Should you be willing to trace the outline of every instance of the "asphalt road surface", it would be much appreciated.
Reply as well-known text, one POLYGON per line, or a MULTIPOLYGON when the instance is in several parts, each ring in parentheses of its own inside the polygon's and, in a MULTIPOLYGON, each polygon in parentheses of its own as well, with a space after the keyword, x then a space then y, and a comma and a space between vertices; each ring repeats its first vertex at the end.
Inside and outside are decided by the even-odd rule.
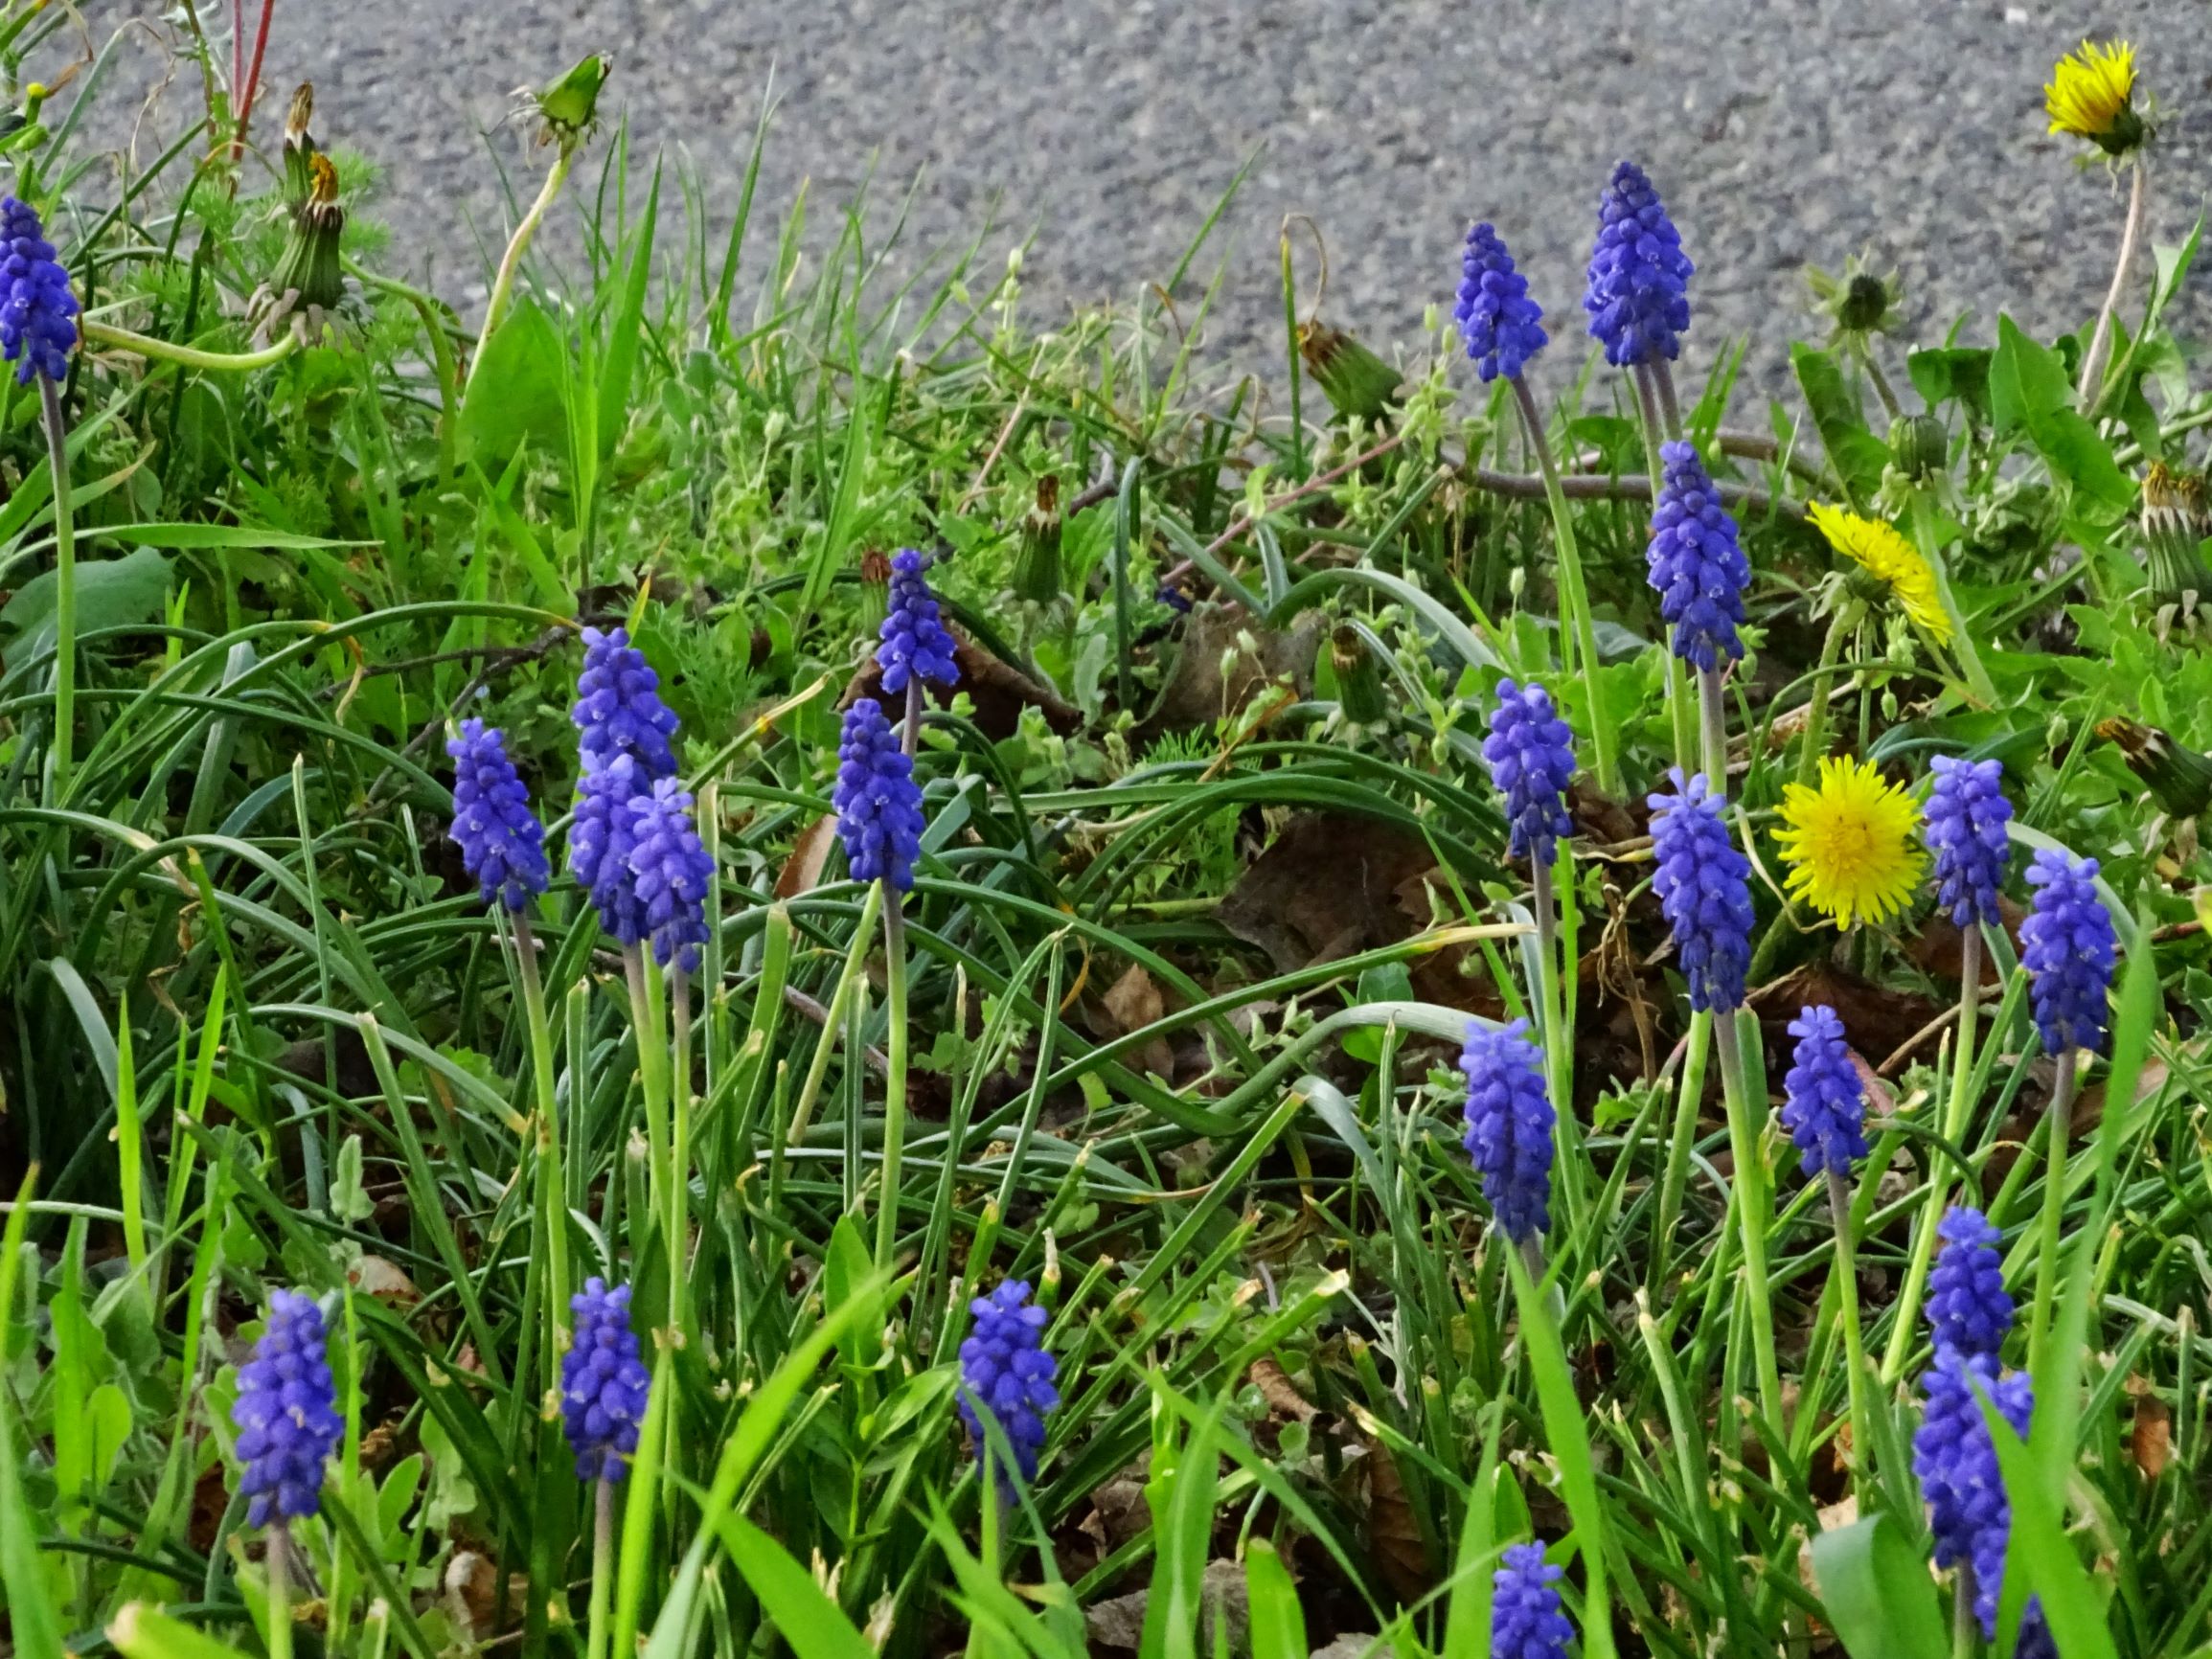
POLYGON ((2144 87, 2164 106, 2152 238, 2178 241, 2202 204, 2212 45, 2207 0, 2121 0, 2096 7, 1997 0, 278 0, 265 78, 276 108, 298 79, 314 80, 325 139, 362 147, 388 167, 379 212, 396 232, 389 260, 467 302, 509 221, 494 157, 519 172, 543 166, 507 115, 512 91, 599 49, 616 59, 609 100, 629 120, 635 151, 680 146, 704 180, 712 238, 725 227, 771 70, 778 102, 758 202, 778 216, 805 179, 817 227, 871 172, 886 207, 919 175, 908 234, 921 245, 965 239, 995 216, 987 262, 1032 234, 1025 305, 1045 319, 1079 302, 1129 298, 1167 271, 1243 160, 1257 159, 1211 253, 1232 261, 1209 341, 1223 360, 1266 368, 1281 356, 1276 236, 1287 213, 1311 215, 1328 246, 1327 317, 1384 350, 1419 347, 1425 307, 1448 302, 1469 220, 1496 222, 1563 340, 1584 347, 1579 300, 1599 188, 1617 156, 1642 161, 1667 199, 1695 263, 1692 375, 1734 334, 1750 336, 1752 384, 1776 389, 1789 338, 1807 331, 1805 265, 1836 268, 1859 248, 1903 274, 1914 333, 1929 338, 1970 309, 1969 338, 1989 338, 1999 307, 2044 333, 2080 324, 2107 284, 2125 200, 2103 167, 2076 167, 2077 144, 2045 135, 2040 91, 2053 57, 2087 34, 2136 41, 2144 87))

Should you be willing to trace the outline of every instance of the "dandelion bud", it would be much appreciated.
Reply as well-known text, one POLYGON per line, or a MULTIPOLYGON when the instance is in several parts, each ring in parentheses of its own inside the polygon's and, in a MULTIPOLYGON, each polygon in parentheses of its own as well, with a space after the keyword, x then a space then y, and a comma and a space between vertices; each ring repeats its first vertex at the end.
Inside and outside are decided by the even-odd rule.
POLYGON ((1349 334, 1317 322, 1307 322, 1298 329, 1299 351, 1306 367, 1339 416, 1370 420, 1380 418, 1399 394, 1403 380, 1399 372, 1349 334))
POLYGON ((862 554, 858 562, 859 601, 859 617, 862 632, 869 637, 877 637, 889 612, 889 589, 892 574, 890 557, 880 550, 871 549, 862 554))
POLYGON ((1889 434, 1889 446, 1897 469, 1911 481, 1920 482, 1944 471, 1948 462, 1948 437, 1940 421, 1930 415, 1901 416, 1892 423, 1889 434))
POLYGON ((539 144, 557 143, 565 153, 585 138, 597 125, 597 101, 612 68, 608 58, 595 54, 586 57, 559 79, 528 97, 527 103, 541 119, 539 144))
POLYGON ((2148 593, 2154 604, 2187 603, 2192 597, 2212 592, 2212 573, 2207 572, 2201 554, 2201 544, 2212 527, 2212 504, 2201 473, 2172 473, 2162 462, 2153 462, 2143 480, 2140 526, 2145 547, 2148 593))
POLYGON ((285 204, 295 216, 310 198, 313 183, 310 160, 317 150, 310 129, 313 107, 313 90, 310 82, 303 82, 295 91, 288 109, 283 135, 283 159, 285 204))
POLYGON ((1348 723, 1359 725, 1374 724, 1386 718, 1387 702, 1379 666, 1357 628, 1349 624, 1340 624, 1333 630, 1330 641, 1330 663, 1336 681, 1339 705, 1348 723))
POLYGON ((305 344, 319 338, 344 294, 339 244, 346 216, 337 199, 337 170, 327 154, 315 152, 303 157, 308 180, 306 193, 293 214, 290 231, 275 271, 249 301, 248 312, 258 338, 270 339, 286 324, 305 344))
POLYGON ((2178 819, 2197 819, 2212 805, 2212 759, 2177 741, 2169 733, 2120 716, 2100 722, 2095 735, 2120 747, 2127 762, 2167 813, 2178 819))
POLYGON ((1012 588, 1018 598, 1042 605, 1060 598, 1062 591, 1061 543, 1063 527, 1058 505, 1060 484, 1057 475, 1047 473, 1037 480, 1035 505, 1023 519, 1013 575, 1012 588))

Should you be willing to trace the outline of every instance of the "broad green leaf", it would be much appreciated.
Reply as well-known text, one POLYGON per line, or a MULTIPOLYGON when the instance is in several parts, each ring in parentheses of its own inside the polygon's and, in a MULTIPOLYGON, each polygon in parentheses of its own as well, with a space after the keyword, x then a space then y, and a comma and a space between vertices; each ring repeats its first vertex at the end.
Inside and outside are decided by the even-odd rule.
POLYGON ((1814 1579, 1831 1625, 1852 1659, 1946 1659, 1950 1647, 1944 1618, 1925 1562, 1903 1529, 1887 1515, 1878 1514, 1850 1526, 1817 1534, 1809 1543, 1814 1579))
POLYGON ((167 1615, 141 1602, 125 1606, 106 1628, 107 1639, 128 1659, 246 1659, 241 1650, 222 1642, 195 1626, 167 1615))
POLYGON ((1868 429, 1859 401, 1834 353, 1799 342, 1791 348, 1791 363, 1811 416, 1832 466, 1840 480, 1854 509, 1865 510, 1880 487, 1889 455, 1886 443, 1868 429))
POLYGON ((720 1519, 718 1533, 730 1557, 759 1599, 770 1624, 800 1659, 875 1659, 875 1650, 809 1573, 780 1543, 741 1515, 727 1512, 720 1519))
POLYGON ((2023 432, 2049 466, 2053 477, 2073 490, 2082 508, 2101 509, 2106 520, 2132 505, 2136 488, 2116 466, 2110 450, 2094 426, 2073 408, 2073 391, 2064 366, 2056 353, 2025 336, 2008 317, 1999 316, 1999 340, 1990 372, 1993 417, 1999 431, 2023 432))
MULTIPOLYGON (((160 616, 169 586, 168 561, 160 552, 145 547, 118 560, 80 560, 75 567, 77 608, 76 627, 79 638, 106 629, 148 624, 160 616)), ((55 641, 56 573, 49 570, 21 586, 0 610, 0 639, 18 638, 23 643, 10 647, 10 661, 33 658, 51 651, 55 641)))
POLYGON ((483 356, 468 384, 460 415, 460 433, 467 456, 489 467, 503 465, 526 440, 558 455, 566 442, 567 426, 562 394, 563 344, 554 323, 534 301, 520 301, 482 349, 483 356))
POLYGON ((1249 1544, 1245 1564, 1250 1621, 1251 1659, 1309 1659, 1310 1654, 1302 1610, 1295 1586, 1272 1544, 1257 1537, 1249 1544))

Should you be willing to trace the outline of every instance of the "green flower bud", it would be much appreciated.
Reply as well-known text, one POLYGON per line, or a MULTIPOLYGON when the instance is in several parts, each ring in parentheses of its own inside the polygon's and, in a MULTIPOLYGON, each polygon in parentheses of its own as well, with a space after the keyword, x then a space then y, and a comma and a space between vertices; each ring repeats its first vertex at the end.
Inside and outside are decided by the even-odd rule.
POLYGON ((877 638, 887 616, 889 607, 888 592, 892 572, 889 557, 879 549, 872 549, 862 553, 858 567, 860 599, 859 619, 865 638, 872 640, 877 638))
POLYGON ((311 197, 314 180, 310 162, 317 150, 310 129, 313 107, 313 90, 310 82, 303 82, 295 91, 288 109, 283 135, 283 160, 285 206, 296 216, 311 197))
POLYGON ((1403 384, 1400 373, 1349 334, 1313 321, 1301 325, 1298 331, 1299 352, 1308 370, 1338 415, 1366 420, 1378 419, 1398 397, 1403 384))
POLYGON ((2145 547, 2148 594, 2155 605, 2187 602, 2191 595, 2212 594, 2212 573, 2208 573, 2201 554, 2201 544, 2212 527, 2212 502, 2208 502, 2205 479, 2199 473, 2173 474, 2162 462, 2153 462, 2143 481, 2139 522, 2145 547))
POLYGON ((1350 624, 1338 624, 1330 637, 1330 659, 1337 689, 1339 705, 1347 722, 1361 725, 1375 724, 1387 717, 1388 704, 1380 667, 1360 631, 1350 624))
POLYGON ((1896 466, 1906 478, 1918 482, 1945 471, 1948 465, 1948 437, 1941 422, 1930 414, 1901 416, 1892 422, 1889 433, 1889 445, 1896 466))
POLYGON ((275 271, 249 301, 248 313, 258 337, 268 339, 287 324, 305 344, 319 339, 345 294, 339 246, 346 216, 337 200, 337 173, 328 154, 314 152, 306 159, 309 181, 308 194, 293 214, 291 228, 275 271))
POLYGON ((1017 598, 1042 605, 1062 596, 1061 548, 1063 525, 1058 507, 1059 478, 1049 473, 1037 479, 1036 503, 1022 522, 1013 575, 1012 587, 1017 598))
POLYGON ((574 148, 597 128, 599 97, 611 71, 610 59, 597 54, 587 56, 558 80, 531 96, 530 102, 542 122, 538 143, 557 143, 564 152, 574 148))
POLYGON ((2212 759, 2181 744, 2165 732, 2121 717, 2101 721, 2095 735, 2119 746, 2130 767, 2167 813, 2178 819, 2197 819, 2212 803, 2212 759))

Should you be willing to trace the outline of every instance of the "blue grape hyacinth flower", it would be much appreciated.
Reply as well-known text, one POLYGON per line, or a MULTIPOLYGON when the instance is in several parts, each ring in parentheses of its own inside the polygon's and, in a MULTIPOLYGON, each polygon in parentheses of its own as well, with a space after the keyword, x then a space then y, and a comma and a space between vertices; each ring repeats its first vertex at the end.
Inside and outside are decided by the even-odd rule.
POLYGON ((244 1466, 239 1491, 250 1499, 248 1526, 257 1527, 317 1514, 325 1466, 337 1444, 343 1425, 335 1407, 335 1383, 328 1361, 325 1321, 317 1303, 303 1295, 281 1289, 272 1292, 268 1318, 250 1360, 239 1369, 231 1420, 239 1431, 237 1453, 244 1466))
POLYGON ((635 831, 634 799, 650 793, 651 784, 636 756, 622 752, 601 764, 587 767, 581 782, 568 836, 569 869, 599 915, 604 931, 625 946, 637 944, 646 935, 647 923, 630 862, 635 831))
POLYGON ((1865 1091, 1852 1060, 1843 1024, 1833 1007, 1807 1005, 1787 1029, 1796 1040, 1791 1065, 1785 1078, 1786 1098, 1780 1118, 1801 1155, 1801 1169, 1810 1177, 1833 1171, 1844 1175, 1868 1150, 1864 1135, 1865 1091))
POLYGON ((713 862, 704 849, 694 821, 694 796, 673 777, 657 780, 651 790, 631 796, 628 805, 630 819, 627 861, 634 901, 641 912, 644 935, 650 940, 656 960, 665 967, 673 962, 684 974, 697 971, 699 949, 709 936, 703 906, 715 875, 713 862))
POLYGON ((2030 914, 2020 929, 2021 960, 2031 976, 2031 1005, 2045 1050, 2056 1057, 2076 1048, 2101 1052, 2106 1034, 2108 997, 2114 967, 2115 938, 2112 920, 2095 888, 2098 862, 2045 847, 2035 852, 2026 879, 2035 892, 2030 914))
POLYGON ((75 320, 80 308, 65 268, 58 262, 54 246, 45 239, 37 213, 11 194, 0 200, 0 355, 17 364, 17 382, 28 385, 36 373, 57 383, 68 378, 68 358, 79 338, 75 320))
POLYGON ((560 1392, 564 1432, 575 1456, 578 1477, 585 1482, 621 1480, 636 1448, 650 1392, 650 1375, 642 1361, 629 1315, 631 1292, 627 1285, 611 1288, 595 1275, 570 1299, 574 1324, 572 1346, 560 1360, 560 1392))
POLYGON ((1940 755, 1930 761, 1935 780, 1925 812, 1925 840, 1933 857, 1933 873, 1938 888, 1938 902, 1960 929, 2001 921, 1998 897, 2012 855, 2006 828, 2014 810, 2001 789, 2001 765, 1995 759, 1975 762, 1940 755))
POLYGON ((1516 380, 1547 342, 1540 307, 1529 296, 1527 281, 1516 269, 1508 248, 1489 222, 1473 224, 1466 239, 1454 315, 1468 356, 1475 362, 1479 378, 1487 383, 1500 376, 1516 380))
POLYGON ((1601 196, 1599 229, 1588 268, 1585 307, 1590 317, 1589 332, 1604 345, 1608 362, 1619 368, 1676 358, 1691 318, 1686 287, 1695 268, 1683 251, 1680 237, 1648 177, 1634 163, 1620 161, 1601 196))
POLYGON ((674 773, 676 766, 671 740, 679 726, 678 718, 660 696, 658 674, 631 643, 625 627, 604 631, 588 627, 582 634, 587 651, 570 716, 580 734, 580 748, 586 770, 604 765, 620 755, 630 755, 640 762, 647 782, 674 773))
POLYGON ((1491 1638, 1491 1659, 1564 1659, 1574 1631, 1563 1612, 1556 1584, 1564 1576, 1562 1567, 1547 1563, 1543 1545, 1532 1542, 1504 1549, 1494 1577, 1491 1638))
MULTIPOLYGON (((1047 1314, 1031 1301, 1031 1285, 1013 1280, 969 1304, 975 1325, 960 1348, 959 1410, 970 1432, 978 1455, 995 1466, 980 1413, 986 1409, 996 1421, 1015 1455, 1022 1481, 1034 1480, 1046 1437, 1045 1418, 1059 1405, 1056 1358, 1041 1346, 1047 1314)), ((1007 1470, 998 1470, 1001 1492, 1012 1491, 1007 1470)))
POLYGON ((2015 1303, 2004 1287, 1998 1232, 1977 1209, 1963 1206, 1951 1208, 1939 1223, 1938 1238, 1943 1241, 1929 1276, 1926 1311, 1937 1350, 1996 1359, 2015 1318, 2015 1303))
POLYGON ((1541 1237, 1547 1227, 1556 1116, 1543 1073, 1541 1049, 1528 1038, 1529 1022, 1517 1019, 1501 1029, 1471 1021, 1459 1063, 1468 1084, 1463 1115, 1467 1126, 1463 1142, 1476 1168, 1500 1231, 1516 1244, 1541 1237))
POLYGON ((461 850, 465 870, 478 880, 481 901, 489 906, 496 902, 516 913, 526 909, 531 896, 546 892, 550 877, 542 827, 531 808, 528 792, 505 750, 502 731, 469 718, 445 747, 455 764, 454 817, 447 835, 461 850))
POLYGON ((849 708, 844 718, 832 804, 851 875, 855 881, 885 880, 894 892, 909 891, 924 822, 920 786, 913 778, 913 761, 901 750, 898 737, 878 702, 862 699, 849 708))
POLYGON ((2000 1375, 1994 1357, 1941 1350, 1923 1379, 1926 1403, 1923 1424, 1913 1439, 1913 1466, 1928 1507, 1938 1566, 1968 1565, 1973 1577, 1973 1611, 1985 1637, 1995 1637, 2011 1517, 2010 1506, 1981 1399, 1986 1396, 2017 1435, 2029 1433, 2033 1403, 2032 1385, 2024 1375, 2000 1375))
POLYGON ((940 607, 926 581, 928 561, 919 550, 905 548, 893 558, 888 613, 880 628, 881 644, 875 656, 881 670, 881 688, 887 694, 905 691, 910 679, 952 687, 960 675, 955 659, 955 642, 940 622, 940 607))
POLYGON ((1546 690, 1534 682, 1523 687, 1509 679, 1499 682, 1497 702, 1482 750, 1495 785, 1506 800, 1511 857, 1528 856, 1547 866, 1557 859, 1557 840, 1572 836, 1572 824, 1565 798, 1576 769, 1570 729, 1556 714, 1546 690))
POLYGON ((1753 910, 1748 888, 1749 860, 1731 841, 1723 816, 1724 802, 1701 773, 1686 781, 1678 769, 1670 772, 1676 793, 1654 793, 1648 798, 1656 868, 1653 884, 1674 939, 1677 963, 1686 979, 1694 1011, 1726 1012, 1741 1006, 1749 960, 1753 910))
POLYGON ((1722 661, 1738 661, 1745 652, 1736 629, 1745 620, 1744 593, 1750 580, 1750 565, 1741 546, 1738 528, 1692 444, 1678 441, 1661 445, 1662 478, 1647 551, 1650 584, 1659 596, 1662 619, 1673 625, 1672 648, 1676 655, 1702 670, 1715 670, 1722 661))

